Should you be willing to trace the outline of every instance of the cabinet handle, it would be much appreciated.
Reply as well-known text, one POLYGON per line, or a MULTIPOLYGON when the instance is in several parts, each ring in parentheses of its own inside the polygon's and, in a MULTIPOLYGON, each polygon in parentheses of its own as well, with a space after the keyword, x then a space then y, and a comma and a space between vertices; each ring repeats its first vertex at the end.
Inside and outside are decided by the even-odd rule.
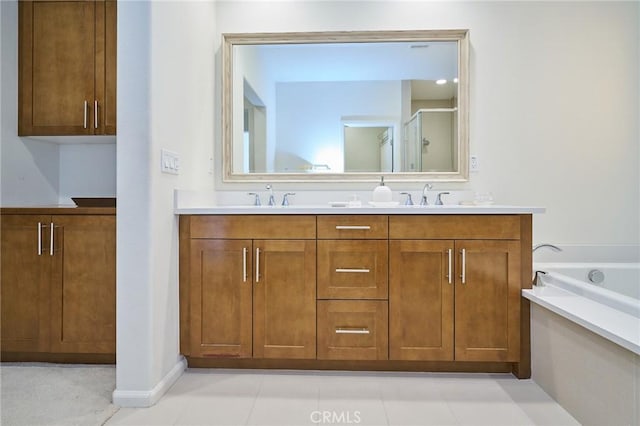
POLYGON ((54 224, 52 221, 50 224, 50 256, 53 256, 54 254, 54 224))
POLYGON ((466 283, 466 251, 467 250, 463 249, 461 251, 462 262, 461 271, 461 283, 464 284, 466 283))
POLYGON ((87 115, 88 101, 85 100, 84 103, 84 110, 83 127, 85 129, 87 129, 87 115))
POLYGON ((452 284, 452 249, 448 249, 448 271, 447 276, 449 285, 450 284, 452 284))
POLYGON ((259 278, 260 260, 260 249, 258 248, 256 248, 256 269, 255 280, 257 284, 259 282, 259 278))
POLYGON ((247 249, 245 246, 243 249, 243 282, 246 282, 247 280, 247 249))
POLYGON ((97 129, 98 127, 98 101, 96 100, 94 100, 94 129, 97 129))
POLYGON ((348 268, 336 268, 335 272, 338 273, 369 273, 370 271, 369 269, 363 268, 358 269, 348 268))
POLYGON ((370 331, 366 328, 336 328, 335 331, 336 334, 370 334, 370 331))
POLYGON ((371 228, 370 226, 366 225, 362 226, 356 225, 336 225, 335 228, 337 230, 370 230, 371 228))
POLYGON ((37 252, 38 256, 42 255, 42 223, 40 222, 38 222, 38 247, 37 252))

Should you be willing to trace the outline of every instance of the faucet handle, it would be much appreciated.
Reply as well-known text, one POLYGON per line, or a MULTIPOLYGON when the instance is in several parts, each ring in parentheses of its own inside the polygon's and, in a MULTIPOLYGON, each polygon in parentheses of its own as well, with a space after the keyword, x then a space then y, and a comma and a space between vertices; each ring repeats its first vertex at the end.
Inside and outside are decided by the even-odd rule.
POLYGON ((254 200, 254 206, 261 206, 261 201, 258 193, 252 192, 250 192, 246 194, 248 195, 252 195, 255 197, 254 200))
POLYGON ((435 204, 438 205, 443 205, 442 196, 443 195, 447 195, 451 193, 449 192, 440 192, 439 194, 438 192, 437 198, 435 204))
POLYGON ((288 196, 291 195, 295 195, 295 193, 289 192, 287 193, 285 193, 283 197, 282 206, 287 206, 289 205, 288 196))
POLYGON ((406 195, 407 197, 405 201, 404 205, 414 205, 412 198, 410 193, 406 192, 401 192, 401 195, 406 195))

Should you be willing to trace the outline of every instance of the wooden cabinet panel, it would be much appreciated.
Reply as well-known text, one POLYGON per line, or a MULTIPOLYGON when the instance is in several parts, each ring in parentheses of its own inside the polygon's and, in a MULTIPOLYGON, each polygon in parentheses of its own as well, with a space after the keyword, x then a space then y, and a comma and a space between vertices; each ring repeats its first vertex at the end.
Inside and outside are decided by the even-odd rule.
POLYGON ((521 289, 520 276, 520 250, 519 243, 515 241, 456 241, 456 279, 455 302, 455 359, 461 361, 518 361, 520 354, 520 293, 521 289))
POLYGON ((327 216, 318 216, 317 221, 318 225, 318 239, 386 239, 388 236, 388 220, 386 216, 378 215, 329 215, 327 216))
POLYGON ((363 360, 388 360, 388 305, 386 301, 361 301, 326 300, 318 302, 318 359, 363 360))
POLYGON ((515 239, 520 239, 520 217, 515 215, 405 215, 403 216, 390 216, 389 221, 389 238, 394 239, 515 239))
POLYGON ((289 215, 283 216, 261 215, 249 215, 227 216, 221 215, 219 216, 191 216, 190 221, 190 238, 216 238, 239 239, 315 239, 316 233, 316 216, 307 216, 289 215))
POLYGON ((115 134, 115 73, 116 1, 19 1, 19 105, 18 132, 19 136, 40 135, 76 135, 115 134))
POLYGON ((318 299, 388 299, 388 240, 322 240, 318 243, 318 299))
POLYGON ((191 355, 199 357, 227 357, 248 358, 252 357, 252 242, 248 240, 192 240, 191 244, 190 291, 191 355))
POLYGON ((1 220, 1 345, 3 351, 20 352, 32 352, 47 351, 49 343, 49 284, 52 259, 48 250, 48 232, 49 216, 34 216, 2 215, 1 220), (40 225, 40 238, 38 238, 38 229, 40 225), (39 239, 41 244, 39 249, 38 244, 39 239))
POLYGON ((390 277, 389 306, 390 311, 389 326, 389 358, 396 360, 453 360, 454 322, 454 295, 453 272, 453 257, 454 241, 409 240, 389 241, 390 259, 389 273, 390 277))
POLYGON ((115 353, 116 325, 116 216, 51 216, 54 227, 54 250, 51 286, 51 351, 70 353, 115 353))
POLYGON ((253 330, 253 349, 255 358, 279 358, 286 359, 303 358, 312 359, 316 357, 316 241, 292 240, 277 241, 273 240, 255 240, 254 245, 254 262, 255 266, 253 330))

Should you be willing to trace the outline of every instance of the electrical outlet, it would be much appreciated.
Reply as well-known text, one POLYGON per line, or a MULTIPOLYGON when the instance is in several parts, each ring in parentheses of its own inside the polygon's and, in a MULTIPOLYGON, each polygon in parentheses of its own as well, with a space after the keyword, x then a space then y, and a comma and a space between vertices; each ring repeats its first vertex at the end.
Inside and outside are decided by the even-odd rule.
POLYGON ((179 162, 179 156, 177 153, 163 149, 161 149, 161 173, 175 174, 175 175, 179 174, 180 165, 179 162))
POLYGON ((479 170, 479 163, 478 156, 476 155, 471 155, 470 158, 470 171, 473 172, 478 172, 479 170))

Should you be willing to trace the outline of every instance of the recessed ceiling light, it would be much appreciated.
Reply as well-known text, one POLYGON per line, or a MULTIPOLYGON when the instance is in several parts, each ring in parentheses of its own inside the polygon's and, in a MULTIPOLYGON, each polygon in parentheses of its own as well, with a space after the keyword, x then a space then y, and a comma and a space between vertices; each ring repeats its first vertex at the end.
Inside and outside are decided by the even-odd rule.
POLYGON ((436 79, 436 84, 441 85, 448 83, 446 79, 438 79, 437 81, 436 79))

